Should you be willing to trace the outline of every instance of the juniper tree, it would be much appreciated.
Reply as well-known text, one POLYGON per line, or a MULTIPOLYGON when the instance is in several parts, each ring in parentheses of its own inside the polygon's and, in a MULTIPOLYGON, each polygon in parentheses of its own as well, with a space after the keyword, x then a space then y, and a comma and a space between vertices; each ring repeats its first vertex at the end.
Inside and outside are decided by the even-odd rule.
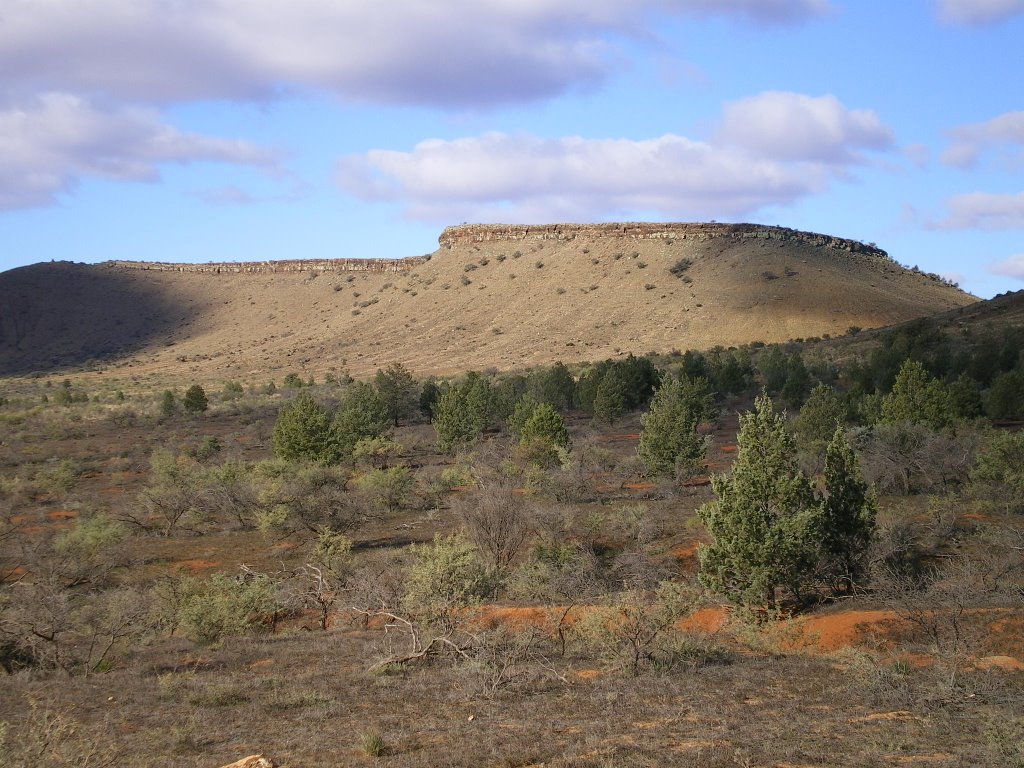
POLYGON ((472 444, 482 435, 488 424, 490 397, 490 386, 486 380, 477 374, 471 376, 461 385, 451 387, 440 395, 434 405, 434 417, 432 422, 437 434, 437 445, 440 450, 447 452, 472 444))
POLYGON ((521 431, 521 447, 529 459, 543 465, 551 465, 557 462, 560 450, 568 446, 568 434, 563 419, 551 404, 543 403, 534 408, 533 412, 523 425, 521 431))
POLYGON ((198 384, 193 384, 186 392, 182 401, 185 409, 191 413, 197 413, 206 411, 208 407, 208 398, 203 387, 198 384))
POLYGON ((280 409, 273 431, 273 446, 275 454, 279 457, 291 461, 307 460, 328 463, 336 459, 336 454, 332 446, 330 417, 326 409, 315 401, 308 392, 300 392, 293 401, 280 409))
POLYGON ((824 494, 821 500, 821 513, 818 518, 820 548, 822 557, 823 575, 834 588, 839 587, 848 592, 864 577, 864 559, 875 532, 877 505, 875 495, 863 478, 858 458, 848 443, 841 425, 837 426, 826 450, 824 465, 824 494))
POLYGON ((775 607, 777 589, 786 587, 798 596, 808 581, 817 559, 818 508, 810 481, 797 466, 793 441, 786 431, 783 416, 774 412, 771 400, 766 394, 756 399, 754 411, 740 416, 740 430, 737 440, 737 455, 730 474, 712 477, 712 486, 718 500, 701 507, 699 515, 713 541, 699 551, 701 583, 739 605, 775 607))
POLYGON ((386 433, 391 425, 392 418, 384 401, 373 387, 365 383, 359 383, 347 391, 338 406, 331 427, 331 440, 334 451, 339 458, 346 458, 352 455, 357 443, 364 439, 380 437, 386 433))
POLYGON ((381 399, 389 415, 393 420, 393 425, 398 428, 400 419, 409 418, 415 414, 419 406, 420 388, 411 373, 400 363, 393 363, 385 369, 377 371, 374 380, 374 384, 381 399))
POLYGON ((692 468, 698 465, 704 456, 706 440, 696 434, 700 416, 686 396, 682 382, 676 379, 666 378, 653 398, 649 412, 641 416, 642 429, 638 449, 639 456, 649 475, 673 475, 678 468, 692 468))

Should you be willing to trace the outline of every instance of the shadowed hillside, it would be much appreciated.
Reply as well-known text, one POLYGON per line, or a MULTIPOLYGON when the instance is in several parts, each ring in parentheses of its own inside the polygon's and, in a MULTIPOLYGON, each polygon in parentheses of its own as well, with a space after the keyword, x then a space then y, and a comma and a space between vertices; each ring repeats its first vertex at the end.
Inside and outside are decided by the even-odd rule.
POLYGON ((204 318, 212 317, 209 304, 191 295, 176 291, 174 286, 151 281, 142 273, 90 265, 57 262, 32 265, 0 274, 0 375, 18 375, 33 371, 71 368, 104 360, 125 359, 137 354, 143 355, 196 333, 204 318))
POLYGON ((396 360, 421 373, 492 367, 506 369, 546 362, 594 360, 628 352, 664 351, 844 333, 849 326, 877 327, 968 305, 977 299, 934 278, 902 268, 879 249, 852 241, 772 227, 706 224, 610 224, 525 227, 467 226, 446 228, 432 257, 387 261, 349 259, 238 264, 178 265, 114 262, 92 266, 47 263, 0 274, 0 373, 8 375, 78 366, 101 357, 104 366, 152 375, 268 376, 277 371, 321 373, 336 365, 361 375, 396 360))

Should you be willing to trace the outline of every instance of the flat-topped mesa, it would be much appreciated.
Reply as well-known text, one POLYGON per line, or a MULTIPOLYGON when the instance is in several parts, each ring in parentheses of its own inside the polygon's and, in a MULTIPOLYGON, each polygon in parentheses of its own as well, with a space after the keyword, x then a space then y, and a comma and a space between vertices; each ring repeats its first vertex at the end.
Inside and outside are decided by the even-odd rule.
POLYGON ((877 247, 857 241, 782 227, 752 224, 688 223, 642 223, 635 223, 517 225, 485 225, 467 224, 445 228, 439 238, 440 247, 447 248, 496 241, 555 240, 572 240, 578 238, 620 238, 636 240, 692 240, 703 241, 719 238, 745 239, 794 240, 818 246, 826 246, 846 251, 871 255, 888 259, 888 254, 877 247))
POLYGON ((397 259, 362 259, 356 258, 334 259, 280 260, 253 262, 215 262, 194 264, 116 260, 105 262, 104 266, 126 269, 171 272, 220 274, 247 273, 270 273, 387 272, 402 273, 411 271, 429 260, 428 256, 397 259))

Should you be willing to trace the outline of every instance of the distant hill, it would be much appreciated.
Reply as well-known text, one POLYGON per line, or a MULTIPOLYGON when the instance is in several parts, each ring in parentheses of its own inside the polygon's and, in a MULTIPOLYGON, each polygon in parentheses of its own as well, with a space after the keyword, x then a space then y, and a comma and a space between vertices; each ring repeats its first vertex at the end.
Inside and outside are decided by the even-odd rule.
POLYGON ((358 376, 397 360, 419 373, 440 373, 489 368, 510 369, 557 360, 586 361, 624 354, 842 334, 851 326, 873 328, 971 305, 978 299, 932 276, 904 268, 873 246, 833 237, 759 225, 693 224, 570 224, 529 227, 467 225, 445 229, 431 256, 387 261, 351 259, 184 265, 131 262, 97 264, 44 263, 0 273, 0 376, 96 367, 168 378, 269 378, 286 371, 318 375, 342 365, 358 376))

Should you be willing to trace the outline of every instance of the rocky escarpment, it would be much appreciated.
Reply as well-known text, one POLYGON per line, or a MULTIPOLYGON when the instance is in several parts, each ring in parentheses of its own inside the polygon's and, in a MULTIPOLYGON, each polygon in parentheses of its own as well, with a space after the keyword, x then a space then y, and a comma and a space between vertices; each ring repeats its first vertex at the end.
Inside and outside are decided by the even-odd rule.
POLYGON ((514 225, 462 225, 445 228, 439 238, 440 247, 449 249, 486 242, 544 240, 570 241, 579 238, 620 238, 630 240, 681 240, 704 241, 720 238, 740 240, 758 239, 780 241, 789 241, 875 256, 888 259, 888 254, 875 246, 858 241, 775 226, 746 224, 687 223, 608 223, 604 224, 555 224, 534 226, 514 225))
POLYGON ((355 272, 390 273, 402 273, 409 272, 429 260, 430 256, 395 259, 362 259, 356 258, 334 259, 279 260, 255 262, 213 262, 196 264, 116 260, 105 262, 103 266, 126 269, 167 272, 222 274, 251 274, 355 272))

